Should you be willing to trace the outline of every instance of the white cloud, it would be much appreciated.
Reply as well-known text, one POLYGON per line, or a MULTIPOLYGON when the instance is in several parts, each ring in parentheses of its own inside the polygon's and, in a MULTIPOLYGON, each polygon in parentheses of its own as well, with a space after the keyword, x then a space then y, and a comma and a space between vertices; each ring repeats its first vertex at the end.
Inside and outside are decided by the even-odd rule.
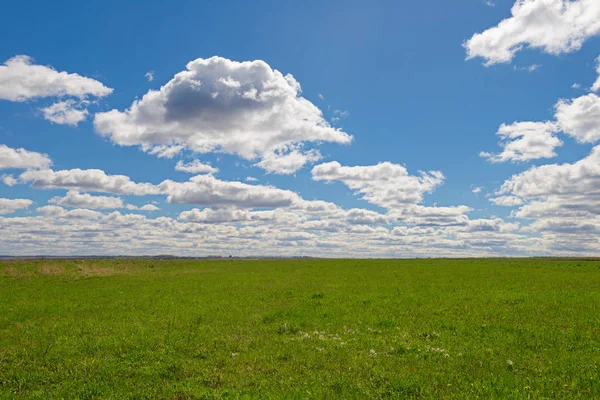
POLYGON ((262 61, 238 62, 218 57, 207 59, 197 59, 187 64, 187 70, 179 73, 159 90, 151 90, 124 112, 116 110, 96 114, 94 121, 97 132, 108 137, 116 144, 131 146, 181 145, 192 151, 203 153, 218 151, 238 155, 244 159, 253 160, 271 156, 275 152, 293 148, 306 142, 329 142, 346 144, 351 142, 352 137, 346 133, 329 125, 318 108, 301 96, 300 84, 290 74, 285 76, 262 61))
MULTIPOLYGON (((420 205, 423 194, 432 190, 444 180, 442 174, 432 172, 411 176, 402 165, 387 163, 364 167, 343 167, 335 164, 325 168, 320 177, 325 180, 340 180, 375 204, 390 207, 388 213, 356 208, 345 210, 330 202, 303 199, 296 193, 274 187, 219 180, 211 175, 196 175, 186 182, 138 183, 123 175, 109 175, 99 170, 27 171, 20 179, 39 189, 72 189, 65 196, 51 199, 52 205, 38 208, 39 216, 7 218, 0 217, 3 239, 0 243, 0 252, 16 248, 9 243, 19 243, 18 251, 23 253, 94 254, 153 254, 164 251, 182 255, 190 254, 293 255, 297 254, 335 256, 385 256, 444 255, 520 254, 519 246, 525 246, 517 225, 499 220, 470 220, 466 214, 472 210, 466 206, 445 207, 420 205), (108 208, 107 203, 119 198, 83 194, 78 191, 141 195, 165 195, 168 202, 176 204, 195 204, 209 208, 184 211, 176 219, 160 216, 153 218, 140 213, 96 212, 89 208, 108 208), (68 207, 86 207, 68 211, 58 204, 68 207)), ((148 203, 140 208, 130 204, 124 206, 129 210, 153 211, 159 208, 148 203)))
POLYGON ((63 208, 59 206, 49 205, 37 208, 37 210, 42 217, 47 218, 58 218, 81 219, 97 219, 104 215, 99 212, 86 209, 77 209, 68 211, 63 208))
POLYGON ((384 225, 390 223, 390 218, 387 216, 374 211, 363 209, 359 209, 356 208, 348 210, 342 212, 343 217, 344 221, 350 224, 357 225, 371 225, 375 224, 378 225, 382 224, 384 225))
POLYGON ((592 91, 596 92, 600 91, 600 55, 596 60, 596 71, 598 75, 598 76, 591 88, 592 91))
POLYGON ((312 216, 327 217, 334 215, 338 215, 341 210, 336 204, 329 202, 318 200, 307 200, 301 199, 296 201, 292 204, 291 209, 295 210, 299 210, 312 216))
POLYGON ((183 212, 179 215, 179 219, 186 222, 210 224, 225 223, 231 223, 267 220, 273 219, 275 214, 273 211, 252 211, 228 208, 218 209, 205 208, 204 210, 194 209, 183 212))
POLYGON ((492 154, 485 152, 481 152, 480 155, 495 163, 510 161, 515 162, 520 162, 543 158, 551 158, 556 156, 554 149, 562 145, 562 141, 553 135, 559 130, 555 123, 548 122, 516 122, 510 125, 502 124, 496 134, 502 138, 500 145, 504 150, 498 154, 492 154))
POLYGON ((275 240, 285 242, 291 242, 304 241, 314 239, 317 237, 315 235, 307 232, 280 232, 282 233, 277 233, 274 237, 275 240))
MULTIPOLYGON (((0 252, 26 254, 153 254, 165 252, 181 255, 274 255, 289 256, 298 255, 367 257, 430 256, 434 251, 436 255, 453 256, 503 254, 514 252, 518 254, 540 252, 534 247, 541 239, 526 238, 519 234, 517 224, 505 222, 499 219, 446 221, 447 225, 421 227, 396 226, 392 229, 373 225, 391 222, 390 217, 367 210, 341 210, 333 205, 331 212, 316 219, 302 214, 302 208, 283 210, 240 210, 233 208, 194 210, 184 212, 176 219, 165 217, 150 218, 144 215, 115 212, 105 214, 85 209, 67 211, 61 207, 47 206, 38 208, 40 216, 0 218, 3 236, 0 242, 0 252)), ((457 215, 456 210, 443 208, 437 211, 439 217, 457 215)))
POLYGON ((154 80, 154 71, 150 71, 146 72, 144 76, 145 76, 146 79, 150 82, 154 80))
POLYGON ((47 170, 34 170, 26 171, 20 175, 19 180, 23 182, 31 182, 33 188, 42 189, 64 189, 77 191, 96 192, 103 192, 117 194, 142 195, 155 194, 160 194, 160 190, 154 185, 147 183, 135 183, 129 177, 122 175, 107 175, 104 171, 96 169, 72 169, 59 171, 47 170))
POLYGON ((335 181, 340 181, 353 190, 362 195, 364 200, 387 209, 403 208, 407 205, 419 203, 422 199, 424 193, 432 191, 444 181, 444 175, 438 171, 422 172, 417 176, 409 175, 405 167, 388 162, 384 162, 371 166, 343 166, 336 161, 315 166, 312 170, 313 180, 330 182, 335 181))
POLYGON ((500 196, 498 197, 488 199, 494 204, 500 206, 504 206, 508 207, 517 206, 523 204, 523 200, 521 198, 514 196, 500 196))
POLYGON ((14 149, 0 143, 0 169, 25 169, 48 168, 52 163, 47 155, 26 150, 22 148, 14 149))
POLYGON ((350 116, 350 112, 348 111, 346 111, 337 109, 332 112, 340 118, 346 118, 350 116))
POLYGON ((495 7, 495 3, 494 3, 490 0, 484 0, 484 2, 487 6, 491 7, 495 7))
POLYGON ((571 87, 571 88, 575 89, 579 89, 581 88, 581 84, 577 83, 573 83, 571 87))
POLYGON ((212 174, 216 174, 219 170, 219 169, 208 164, 204 164, 197 159, 185 164, 181 159, 175 166, 175 170, 189 173, 198 174, 205 173, 212 174))
POLYGON ((600 97, 592 93, 569 100, 561 99, 555 104, 555 122, 516 122, 510 125, 502 124, 497 134, 502 139, 499 144, 503 149, 502 153, 494 154, 481 151, 480 156, 487 158, 492 162, 504 162, 508 161, 515 162, 526 161, 543 158, 551 158, 556 156, 555 148, 563 145, 561 140, 556 137, 557 132, 561 132, 571 136, 581 143, 594 143, 600 140, 600 97))
POLYGON ((542 66, 538 64, 532 64, 532 65, 520 67, 516 66, 517 65, 513 66, 513 70, 516 71, 522 71, 533 72, 540 68, 542 66))
POLYGON ((313 163, 319 161, 322 157, 319 151, 314 149, 304 152, 297 149, 293 149, 287 152, 283 151, 276 151, 264 154, 262 159, 259 163, 255 164, 268 172, 266 173, 285 174, 292 174, 308 163, 313 163))
POLYGON ((116 197, 98 196, 94 196, 84 193, 80 193, 76 191, 70 191, 63 197, 54 197, 49 200, 49 203, 64 207, 94 209, 116 209, 123 208, 124 205, 122 199, 116 197))
MULTIPOLYGON (((313 179, 329 182, 340 181, 358 194, 362 194, 362 199, 388 210, 385 220, 396 223, 400 222, 409 225, 436 227, 452 227, 465 226, 469 220, 466 214, 473 210, 469 207, 463 205, 446 207, 436 206, 426 206, 418 204, 423 200, 423 195, 432 191, 444 182, 444 176, 440 171, 419 172, 419 175, 409 175, 405 167, 387 162, 371 166, 360 166, 350 167, 342 166, 336 161, 315 166, 312 171, 313 179)), ((383 219, 379 219, 378 223, 383 223, 383 219)), ((366 219, 363 223, 367 224, 366 219)))
POLYGON ((41 109, 46 120, 58 124, 62 124, 74 126, 78 126, 78 123, 86 119, 88 115, 88 111, 84 109, 76 108, 80 105, 71 100, 67 100, 52 104, 52 105, 41 109))
POLYGON ((174 204, 192 204, 208 206, 246 208, 271 207, 287 207, 300 200, 299 196, 291 191, 279 189, 271 186, 253 185, 231 181, 222 181, 211 175, 198 175, 193 177, 187 182, 176 182, 169 180, 162 182, 159 187, 163 193, 167 194, 167 202, 174 204))
POLYGON ((469 207, 464 205, 456 206, 442 207, 436 206, 432 207, 419 205, 410 205, 404 208, 391 211, 390 215, 407 224, 424 227, 457 226, 464 226, 468 223, 469 219, 465 214, 473 210, 469 207))
POLYGON ((564 132, 574 137, 577 141, 585 143, 592 143, 600 140, 600 97, 594 94, 589 94, 570 100, 562 100, 557 103, 555 116, 560 127, 564 132))
POLYGON ((58 217, 66 214, 67 210, 59 206, 45 206, 37 208, 37 210, 42 216, 47 217, 58 217))
POLYGON ((159 158, 166 158, 170 159, 184 150, 184 146, 178 145, 162 145, 154 146, 142 145, 142 149, 149 154, 155 155, 159 158))
POLYGON ((477 194, 481 193, 482 189, 481 187, 475 186, 473 187, 472 188, 472 193, 477 194))
POLYGON ((4 174, 0 176, 0 181, 1 179, 3 183, 8 186, 13 186, 19 183, 20 182, 16 179, 15 179, 13 175, 8 174, 4 174))
POLYGON ((82 99, 88 96, 103 97, 108 95, 113 91, 96 80, 73 73, 59 72, 48 66, 33 64, 33 59, 24 55, 20 55, 7 60, 4 65, 0 65, 0 99, 22 102, 33 98, 70 96, 82 99))
POLYGON ((151 212, 160 210, 160 208, 155 206, 151 204, 147 204, 139 208, 139 210, 151 212))
POLYGON ((552 195, 558 195, 591 194, 596 193, 600 185, 600 145, 593 148, 591 154, 584 158, 572 164, 568 163, 562 164, 552 164, 533 167, 524 172, 514 175, 502 185, 499 194, 512 194, 521 197, 528 198, 552 195))
POLYGON ((540 49, 547 53, 555 55, 572 52, 578 50, 586 39, 596 35, 600 32, 600 2, 596 0, 517 0, 511 10, 512 16, 502 21, 496 26, 474 35, 464 43, 467 53, 467 59, 481 57, 486 60, 486 65, 510 62, 518 51, 526 47, 540 49))
POLYGON ((285 207, 299 204, 303 201, 295 192, 262 185, 252 185, 240 182, 220 180, 211 175, 196 175, 186 182, 166 180, 157 185, 149 183, 136 183, 126 176, 122 175, 107 175, 104 171, 96 169, 82 170, 78 169, 56 171, 50 170, 33 170, 23 172, 18 179, 22 182, 31 182, 32 187, 38 189, 64 189, 76 191, 95 192, 142 196, 147 195, 166 195, 168 203, 179 204, 190 204, 221 207, 254 208, 259 207, 285 207))
POLYGON ((9 214, 14 212, 20 209, 25 209, 29 207, 33 202, 28 199, 14 199, 0 198, 0 214, 9 214))
POLYGON ((250 176, 249 176, 244 179, 249 182, 254 182, 258 181, 258 179, 254 177, 250 176))
POLYGON ((318 95, 319 99, 324 100, 324 96, 323 95, 319 93, 318 95))
POLYGON ((508 223, 498 217, 493 219, 484 219, 470 220, 466 227, 466 230, 472 232, 509 232, 517 230, 520 224, 512 223, 508 223))
POLYGON ((598 195, 587 196, 585 195, 574 194, 572 195, 553 195, 533 201, 522 206, 519 210, 514 213, 514 217, 530 219, 551 219, 554 221, 561 219, 578 219, 584 221, 593 219, 600 214, 600 206, 598 202, 598 195))
POLYGON ((600 242, 597 235, 600 231, 600 150, 600 146, 595 146, 587 157, 573 163, 551 164, 531 168, 508 179, 497 192, 499 203, 504 203, 504 199, 510 199, 504 205, 522 205, 511 213, 512 217, 534 220, 524 230, 530 232, 534 232, 540 235, 544 247, 554 254, 597 254, 600 250, 600 242))

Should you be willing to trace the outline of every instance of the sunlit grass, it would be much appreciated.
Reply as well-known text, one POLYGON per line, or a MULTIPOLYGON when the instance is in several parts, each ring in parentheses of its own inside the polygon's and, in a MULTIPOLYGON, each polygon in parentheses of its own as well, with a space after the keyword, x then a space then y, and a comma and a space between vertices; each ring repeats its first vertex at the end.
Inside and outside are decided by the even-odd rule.
POLYGON ((131 260, 0 262, 0 398, 257 398, 522 398, 600 398, 600 262, 580 260, 497 260, 255 260, 183 261, 131 260))

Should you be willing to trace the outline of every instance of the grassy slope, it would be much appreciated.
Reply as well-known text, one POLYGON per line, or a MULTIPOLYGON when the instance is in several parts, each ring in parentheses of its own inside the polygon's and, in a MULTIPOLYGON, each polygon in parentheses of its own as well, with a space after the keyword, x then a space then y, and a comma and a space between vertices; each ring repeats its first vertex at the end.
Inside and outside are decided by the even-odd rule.
POLYGON ((103 260, 93 261, 0 262, 0 398, 219 398, 223 397, 306 398, 424 397, 429 398, 600 398, 600 263, 591 261, 515 260, 402 260, 188 261, 103 260))

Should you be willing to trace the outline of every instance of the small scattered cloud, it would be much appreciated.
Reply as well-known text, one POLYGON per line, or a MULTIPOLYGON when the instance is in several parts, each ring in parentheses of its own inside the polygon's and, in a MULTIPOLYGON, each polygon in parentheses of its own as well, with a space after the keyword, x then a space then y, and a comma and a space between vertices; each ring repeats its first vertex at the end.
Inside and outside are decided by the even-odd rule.
POLYGON ((248 182, 254 182, 258 181, 258 179, 254 177, 248 176, 250 177, 246 177, 245 180, 248 182))
POLYGON ((27 199, 14 199, 0 198, 0 215, 6 214, 10 214, 18 210, 28 208, 34 201, 27 199))
POLYGON ((322 159, 321 153, 317 150, 314 149, 306 151, 299 150, 298 148, 293 148, 275 152, 265 155, 262 160, 258 163, 256 165, 264 169, 267 173, 280 174, 292 174, 308 163, 314 163, 322 159))
POLYGON ((18 55, 6 61, 4 65, 0 65, 0 99, 18 102, 22 102, 32 99, 48 97, 72 97, 83 99, 90 96, 103 97, 112 93, 113 89, 107 87, 97 80, 79 75, 75 73, 69 73, 65 71, 60 72, 49 66, 34 64, 33 58, 25 55, 18 55))
POLYGON ((45 119, 53 123, 73 126, 77 126, 82 121, 86 119, 88 115, 88 111, 85 109, 81 109, 81 107, 84 103, 71 100, 67 100, 55 103, 50 106, 40 109, 42 112, 45 119))
POLYGON ((325 99, 323 95, 320 93, 318 95, 319 99, 324 100, 325 99))
POLYGON ((105 86, 99 81, 73 73, 69 73, 65 71, 58 71, 50 66, 35 64, 33 58, 25 55, 18 55, 6 61, 4 65, 0 65, 0 99, 16 102, 21 102, 37 100, 43 98, 50 98, 61 99, 51 105, 40 108, 44 119, 56 124, 75 126, 88 117, 88 112, 85 108, 90 102, 90 97, 101 98, 113 93, 113 89, 105 86))
POLYGON ((517 206, 523 204, 523 200, 521 198, 514 196, 499 196, 501 197, 491 198, 490 197, 489 201, 498 206, 503 206, 508 207, 517 206))
POLYGON ((152 82, 154 79, 154 71, 149 71, 145 73, 145 78, 148 80, 146 81, 152 82))
POLYGON ((551 158, 556 156, 555 148, 562 146, 563 142, 555 135, 559 128, 554 122, 514 122, 512 125, 502 124, 496 134, 502 138, 499 144, 503 149, 501 153, 494 154, 487 152, 481 152, 480 156, 488 159, 491 163, 514 162, 521 162, 544 158, 551 158))
POLYGON ((540 68, 542 66, 539 64, 531 64, 533 65, 519 67, 517 66, 513 66, 513 70, 518 71, 522 71, 533 72, 540 68))
POLYGON ((496 4, 493 1, 489 0, 485 0, 484 2, 487 6, 491 7, 495 7, 496 4))
POLYGON ((0 176, 0 180, 6 185, 11 187, 19 183, 19 181, 12 175, 8 174, 4 174, 0 176))
POLYGON ((85 193, 80 193, 77 191, 70 191, 63 197, 54 197, 49 200, 48 203, 63 207, 79 208, 86 209, 116 209, 123 208, 123 201, 118 197, 100 196, 92 195, 85 193))
POLYGON ((333 161, 315 166, 311 172, 313 180, 329 182, 340 181, 364 199, 370 203, 390 210, 395 208, 402 209, 409 205, 420 203, 424 194, 432 191, 444 182, 444 175, 438 171, 421 172, 417 175, 410 175, 404 166, 387 162, 383 162, 376 165, 362 166, 343 166, 339 162, 333 161))
POLYGON ((48 168, 53 164, 48 155, 26 150, 22 148, 14 149, 0 143, 0 170, 5 169, 43 169, 48 168))
POLYGON ((159 158, 166 158, 170 159, 184 150, 184 146, 178 145, 165 145, 147 146, 142 146, 142 150, 149 154, 155 155, 159 158))
POLYGON ((160 210, 160 208, 155 206, 156 205, 149 204, 147 204, 139 208, 139 210, 151 212, 160 210))
POLYGON ((555 117, 560 128, 563 132, 571 136, 581 143, 594 143, 600 140, 600 97, 592 92, 586 95, 569 100, 559 100, 555 107, 555 117))
POLYGON ((581 88, 581 84, 577 83, 573 83, 571 87, 571 88, 575 89, 579 89, 581 88))
POLYGON ((131 211, 144 211, 151 212, 160 210, 160 208, 152 204, 146 204, 143 206, 139 207, 135 205, 131 204, 127 204, 124 208, 131 211))
POLYGON ((184 163, 182 160, 178 161, 175 167, 175 170, 183 172, 191 173, 195 174, 204 173, 213 174, 218 173, 219 169, 210 165, 211 164, 205 164, 196 159, 188 163, 184 163))
POLYGON ((472 186, 472 193, 477 194, 481 193, 482 191, 482 187, 474 186, 472 186))

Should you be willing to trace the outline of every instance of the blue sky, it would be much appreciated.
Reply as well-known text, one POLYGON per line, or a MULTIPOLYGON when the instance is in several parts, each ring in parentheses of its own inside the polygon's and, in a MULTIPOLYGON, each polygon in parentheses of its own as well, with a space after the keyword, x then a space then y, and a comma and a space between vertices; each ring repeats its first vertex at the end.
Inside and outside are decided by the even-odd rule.
POLYGON ((523 2, 470 0, 461 2, 318 1, 274 1, 103 2, 12 3, 0 16, 0 63, 26 55, 0 71, 0 144, 5 146, 0 175, 13 177, 0 186, 0 235, 0 254, 155 254, 245 254, 378 256, 596 254, 598 250, 595 198, 600 182, 592 150, 600 136, 600 103, 593 87, 598 75, 600 7, 591 0, 527 0, 523 2), (127 176, 132 182, 163 186, 143 192, 106 186, 114 175, 127 176), (203 184, 190 180, 196 173, 177 171, 175 165, 196 160, 219 170, 213 174, 198 173, 203 184), (497 133, 502 123, 514 136, 506 140, 519 155, 483 156, 479 153, 503 154, 497 133), (129 112, 133 102, 151 91, 162 98, 165 113, 142 99, 139 115, 129 112), (240 92, 264 85, 269 96, 248 101, 240 92), (309 212, 311 200, 331 205, 329 214, 309 212), (196 59, 194 74, 176 83, 174 78, 196 59), (75 170, 102 170, 107 178, 93 176, 72 176, 75 170), (244 65, 255 62, 267 81, 250 74, 244 65), (127 215, 135 216, 141 234, 134 235, 126 222, 127 215), (122 199, 121 207, 97 206, 108 198, 122 199), (62 183, 44 181, 48 171, 62 176, 62 183), (357 222, 348 217, 349 210, 370 215, 357 222), (33 79, 32 66, 43 68, 34 74, 48 74, 49 79, 33 79), (127 209, 127 204, 138 207, 153 203, 156 210, 127 209), (70 78, 57 83, 52 72, 64 72, 70 78), (158 155, 163 145, 173 146, 168 157, 158 155), (541 178, 548 177, 547 187, 531 189, 541 178), (28 162, 35 152, 51 161, 28 162), (55 103, 67 108, 61 113, 50 114, 55 103), (261 212, 281 214, 286 217, 256 217, 261 212), (286 198, 277 204, 267 199, 279 196, 286 198), (196 81, 210 92, 192 88, 196 81), (173 225, 157 228, 158 221, 173 225), (92 234, 83 227, 95 226, 92 234))

